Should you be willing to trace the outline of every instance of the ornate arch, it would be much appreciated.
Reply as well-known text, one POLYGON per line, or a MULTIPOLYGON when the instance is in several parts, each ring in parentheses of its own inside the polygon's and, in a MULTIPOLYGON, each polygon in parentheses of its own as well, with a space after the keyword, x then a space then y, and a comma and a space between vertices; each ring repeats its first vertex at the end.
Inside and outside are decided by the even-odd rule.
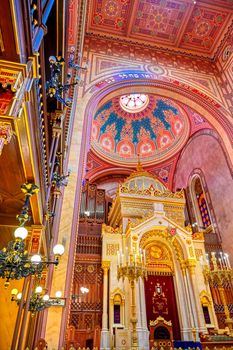
POLYGON ((204 290, 203 289, 199 295, 201 303, 201 305, 209 307, 211 307, 213 303, 212 302, 212 298, 210 294, 204 290))
POLYGON ((188 190, 187 194, 188 202, 192 200, 192 204, 194 208, 195 207, 194 202, 193 204, 194 200, 192 190, 193 182, 196 177, 200 179, 205 196, 207 204, 211 218, 211 222, 214 227, 214 231, 218 234, 218 238, 221 242, 221 238, 217 223, 215 214, 210 195, 206 181, 205 177, 202 170, 200 168, 196 168, 191 171, 191 172, 189 176, 188 185, 189 190, 188 190))
POLYGON ((121 301, 122 304, 124 304, 125 300, 125 294, 123 290, 117 287, 118 288, 116 288, 111 292, 110 296, 110 300, 111 304, 114 304, 114 301, 117 296, 120 296, 120 299, 117 300, 121 301))
MULTIPOLYGON (((167 229, 163 230, 159 229, 153 229, 144 233, 139 243, 140 247, 140 248, 145 249, 156 242, 158 238, 163 238, 165 242, 164 241, 165 246, 167 242, 167 246, 171 252, 172 249, 174 249, 177 259, 178 260, 180 264, 184 262, 185 256, 182 246, 177 237, 171 236, 167 229)), ((161 240, 160 243, 161 245, 161 240)))
MULTIPOLYGON (((231 123, 225 115, 228 115, 227 110, 223 116, 223 107, 220 111, 218 102, 209 97, 202 94, 195 95, 190 87, 182 85, 176 85, 170 82, 152 79, 151 80, 143 79, 134 81, 130 80, 125 80, 122 82, 114 82, 94 92, 91 98, 88 95, 86 106, 84 106, 85 112, 82 141, 83 168, 85 168, 85 156, 90 147, 90 133, 93 115, 93 114, 97 109, 99 105, 104 103, 109 99, 121 94, 125 94, 137 90, 138 93, 142 92, 145 93, 149 92, 164 97, 170 98, 177 102, 183 103, 185 97, 185 104, 201 115, 218 131, 231 163, 233 164, 232 139, 233 139, 233 128, 231 123)), ((106 80, 110 76, 106 76, 106 80)))

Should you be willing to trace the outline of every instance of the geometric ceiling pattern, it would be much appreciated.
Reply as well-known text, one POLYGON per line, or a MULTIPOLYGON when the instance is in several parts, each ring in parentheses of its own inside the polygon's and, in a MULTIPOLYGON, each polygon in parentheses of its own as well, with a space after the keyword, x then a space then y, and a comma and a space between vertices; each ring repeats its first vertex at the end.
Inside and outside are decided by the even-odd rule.
MULTIPOLYGON (((115 172, 113 173, 112 169, 125 169, 130 171, 131 165, 127 157, 121 157, 120 163, 116 164, 116 155, 108 150, 108 148, 99 149, 99 144, 96 148, 96 142, 99 142, 100 138, 100 130, 103 125, 108 126, 103 128, 102 129, 102 136, 106 132, 107 128, 111 128, 110 136, 115 138, 116 134, 110 125, 108 116, 114 111, 119 115, 123 116, 123 118, 129 118, 129 121, 139 120, 144 115, 148 116, 149 114, 146 109, 138 113, 139 119, 135 119, 135 116, 132 112, 127 114, 125 111, 121 111, 121 96, 118 96, 109 101, 98 109, 93 118, 93 122, 91 150, 89 152, 86 167, 86 179, 93 179, 98 177, 99 172, 109 175, 102 175, 100 177, 104 176, 104 179, 108 178, 111 182, 116 176, 115 172), (98 132, 96 132, 96 123, 99 123, 98 132)), ((157 176, 159 180, 163 182, 169 189, 172 189, 173 178, 177 160, 182 149, 181 148, 174 154, 171 147, 170 154, 162 161, 158 161, 157 157, 150 165, 145 164, 146 155, 141 152, 140 155, 141 161, 146 170, 157 176)), ((172 100, 164 99, 162 98, 163 101, 178 109, 181 116, 188 122, 190 130, 189 133, 189 139, 195 134, 205 129, 211 130, 213 128, 204 118, 191 108, 183 104, 179 104, 179 106, 172 100)), ((150 99, 149 105, 147 105, 147 108, 151 108, 151 98, 155 101, 161 100, 161 97, 153 95, 149 95, 150 99)), ((174 114, 175 108, 171 114, 171 111, 165 112, 166 118, 168 117, 168 121, 170 122, 172 113, 176 118, 178 114, 174 114)), ((182 133, 186 131, 181 127, 182 133)), ((166 126, 161 128, 166 130, 166 126)), ((158 113, 156 118, 158 120, 158 113)), ((119 162, 118 154, 117 156, 119 162)))
POLYGON ((233 18, 233 0, 160 0, 91 0, 89 3, 87 32, 102 36, 116 38, 128 41, 141 43, 145 45, 151 45, 159 47, 163 47, 178 51, 182 51, 202 56, 213 57, 224 36, 228 31, 233 18))
POLYGON ((189 119, 185 111, 178 103, 173 100, 150 94, 150 95, 131 94, 126 96, 118 96, 107 102, 98 109, 94 116, 92 124, 91 147, 102 158, 114 164, 129 167, 135 167, 138 161, 138 155, 144 165, 156 164, 168 159, 178 152, 184 145, 189 137, 190 125, 189 119))

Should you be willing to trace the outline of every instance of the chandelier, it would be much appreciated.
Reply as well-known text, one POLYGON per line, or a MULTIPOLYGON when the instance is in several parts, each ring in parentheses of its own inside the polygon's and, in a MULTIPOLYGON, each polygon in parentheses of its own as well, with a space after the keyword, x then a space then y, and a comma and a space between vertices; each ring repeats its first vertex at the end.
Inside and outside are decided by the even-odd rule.
POLYGON ((59 261, 59 257, 64 254, 64 249, 63 245, 59 244, 55 245, 53 249, 54 260, 48 260, 44 257, 38 254, 30 255, 26 249, 25 240, 28 235, 28 231, 23 225, 30 219, 29 215, 29 211, 30 197, 39 191, 38 187, 33 184, 25 184, 20 187, 25 194, 25 202, 20 214, 16 216, 20 223, 20 226, 15 230, 14 235, 15 239, 9 242, 7 246, 0 250, 0 278, 6 279, 5 286, 7 288, 10 280, 17 280, 26 277, 30 275, 36 275, 40 276, 45 267, 51 264, 58 265, 59 261))
MULTIPOLYGON (((32 294, 30 298, 29 305, 29 311, 33 314, 36 312, 43 311, 43 310, 52 306, 64 306, 64 299, 60 298, 62 297, 62 292, 58 290, 55 294, 55 298, 43 293, 43 289, 41 286, 37 286, 32 294)), ((22 294, 20 291, 19 293, 17 289, 12 289, 11 294, 11 301, 15 301, 18 305, 21 303, 22 299, 22 294)))
POLYGON ((63 83, 62 70, 63 65, 64 66, 65 62, 64 58, 60 56, 49 56, 50 70, 50 79, 46 83, 46 88, 47 94, 50 98, 54 98, 66 106, 71 108, 72 103, 71 99, 67 97, 68 90, 72 87, 78 84, 81 80, 79 72, 87 69, 87 65, 82 67, 78 63, 74 63, 75 54, 74 56, 74 50, 72 50, 69 56, 68 68, 68 72, 66 77, 66 81, 67 82, 63 83), (76 74, 72 81, 72 70, 76 70, 76 74))

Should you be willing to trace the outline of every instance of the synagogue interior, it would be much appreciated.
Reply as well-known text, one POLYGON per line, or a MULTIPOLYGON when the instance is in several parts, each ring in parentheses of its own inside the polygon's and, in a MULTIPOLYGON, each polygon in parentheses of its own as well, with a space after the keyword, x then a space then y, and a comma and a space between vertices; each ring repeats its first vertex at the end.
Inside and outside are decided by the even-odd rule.
POLYGON ((233 0, 0 0, 0 314, 0 350, 222 350, 233 349, 233 72, 233 0))

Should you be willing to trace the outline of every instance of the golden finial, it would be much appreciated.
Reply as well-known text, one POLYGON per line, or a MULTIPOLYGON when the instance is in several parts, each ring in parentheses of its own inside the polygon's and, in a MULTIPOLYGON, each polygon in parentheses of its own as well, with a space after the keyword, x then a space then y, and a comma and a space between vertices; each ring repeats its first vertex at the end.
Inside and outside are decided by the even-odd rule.
POLYGON ((143 172, 143 168, 140 160, 140 154, 138 154, 138 162, 136 167, 136 171, 139 172, 143 172))

